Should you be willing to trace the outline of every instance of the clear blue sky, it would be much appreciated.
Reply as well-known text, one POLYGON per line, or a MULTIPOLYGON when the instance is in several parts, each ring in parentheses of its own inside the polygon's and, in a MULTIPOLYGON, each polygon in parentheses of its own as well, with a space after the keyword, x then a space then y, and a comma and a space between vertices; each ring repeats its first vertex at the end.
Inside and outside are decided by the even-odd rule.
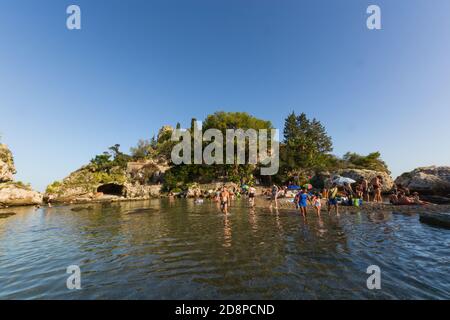
POLYGON ((446 0, 344 0, 277 1, 257 0, 135 0, 131 1, 81 0, 13 0, 0 2, 0 129, 2 140, 13 150, 18 171, 17 178, 42 191, 48 183, 64 177, 113 144, 120 143, 126 152, 140 138, 150 138, 162 124, 174 124, 178 121, 186 127, 192 117, 200 119, 217 110, 244 111, 273 122, 276 127, 282 128, 284 119, 290 111, 304 112, 321 120, 334 140, 335 152, 339 156, 350 150, 364 154, 379 150, 395 176, 418 166, 435 164, 450 165, 450 1, 446 0), (366 27, 366 9, 369 4, 378 4, 382 10, 382 31, 369 31, 366 27), (66 30, 66 7, 71 4, 80 5, 82 12, 82 31, 66 30))

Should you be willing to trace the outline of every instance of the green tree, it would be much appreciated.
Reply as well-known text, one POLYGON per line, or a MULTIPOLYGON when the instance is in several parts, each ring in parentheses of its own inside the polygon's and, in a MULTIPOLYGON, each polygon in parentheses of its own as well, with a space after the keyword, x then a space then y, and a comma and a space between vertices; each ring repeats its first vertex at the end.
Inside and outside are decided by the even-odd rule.
POLYGON ((368 169, 372 170, 385 172, 390 174, 390 170, 389 170, 387 165, 381 158, 380 152, 375 152, 371 153, 366 156, 363 156, 356 153, 348 152, 343 156, 343 160, 346 167, 356 168, 361 169, 368 169))
MULTIPOLYGON (((234 164, 232 165, 222 164, 208 165, 202 164, 194 165, 181 165, 173 166, 173 167, 166 171, 164 179, 164 185, 167 191, 176 188, 181 188, 189 183, 194 182, 207 183, 223 179, 229 181, 233 181, 237 183, 244 182, 251 182, 254 178, 258 166, 245 164, 241 165, 234 164)), ((225 139, 227 129, 253 129, 257 130, 262 129, 272 129, 271 122, 256 118, 244 112, 217 112, 207 116, 202 127, 203 132, 209 129, 217 129, 221 131, 225 139)), ((191 119, 191 133, 194 126, 195 118, 191 119)), ((226 147, 224 144, 223 154, 225 155, 226 147)), ((248 141, 246 141, 246 152, 248 149, 248 141)), ((209 143, 205 141, 204 146, 209 143)), ((245 158, 248 159, 248 152, 245 158)))
POLYGON ((149 159, 155 152, 156 145, 156 141, 154 137, 153 136, 152 140, 146 140, 140 139, 137 144, 136 147, 131 147, 130 150, 132 156, 134 160, 149 159))
POLYGON ((92 171, 104 172, 109 173, 114 167, 118 167, 123 169, 126 168, 128 162, 132 160, 131 156, 125 154, 120 151, 120 144, 116 144, 108 148, 109 151, 105 151, 100 155, 96 155, 90 162, 90 166, 92 171))
POLYGON ((280 152, 282 165, 282 170, 286 173, 292 173, 297 176, 303 172, 309 172, 321 169, 326 168, 330 159, 330 153, 333 149, 332 145, 332 141, 321 122, 316 119, 309 120, 304 112, 297 116, 292 112, 285 120, 285 124, 283 132, 284 136, 283 145, 280 152))
MULTIPOLYGON (((220 111, 206 117, 203 126, 203 130, 212 129, 217 129, 221 131, 225 140, 227 128, 235 130, 239 129, 246 130, 250 129, 259 130, 264 129, 268 130, 268 140, 270 144, 270 132, 269 130, 273 128, 271 122, 257 118, 245 112, 226 112, 220 111)), ((257 175, 257 166, 245 164, 224 165, 215 165, 216 175, 225 177, 228 180, 232 180, 236 182, 247 182, 253 178, 253 174, 257 175)), ((249 143, 247 140, 245 145, 246 155, 246 160, 248 160, 249 143)), ((226 145, 224 144, 223 154, 226 155, 226 145)), ((236 155, 235 157, 235 164, 236 162, 236 155)))
POLYGON ((245 112, 226 112, 220 111, 206 117, 203 126, 204 130, 211 128, 221 130, 224 135, 227 129, 256 129, 254 130, 263 129, 271 129, 272 125, 270 121, 263 120, 252 116, 245 112))

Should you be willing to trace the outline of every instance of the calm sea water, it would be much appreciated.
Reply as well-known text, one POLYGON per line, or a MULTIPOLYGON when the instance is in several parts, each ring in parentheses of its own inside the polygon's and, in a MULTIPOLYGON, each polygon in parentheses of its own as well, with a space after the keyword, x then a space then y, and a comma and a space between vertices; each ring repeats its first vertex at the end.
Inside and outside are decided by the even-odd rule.
POLYGON ((0 220, 0 299, 9 299, 393 299, 450 299, 450 230, 435 228, 420 223, 417 216, 374 213, 343 214, 339 217, 323 214, 322 220, 312 215, 305 221, 295 212, 260 210, 253 212, 246 208, 244 201, 235 203, 228 218, 220 214, 215 204, 207 202, 201 206, 185 200, 154 200, 145 202, 133 202, 91 206, 90 210, 72 211, 70 206, 38 209, 27 208, 13 209, 17 214, 0 220), (66 268, 70 265, 80 265, 82 290, 68 290, 66 268), (378 265, 381 269, 381 290, 368 290, 366 285, 368 265, 378 265))

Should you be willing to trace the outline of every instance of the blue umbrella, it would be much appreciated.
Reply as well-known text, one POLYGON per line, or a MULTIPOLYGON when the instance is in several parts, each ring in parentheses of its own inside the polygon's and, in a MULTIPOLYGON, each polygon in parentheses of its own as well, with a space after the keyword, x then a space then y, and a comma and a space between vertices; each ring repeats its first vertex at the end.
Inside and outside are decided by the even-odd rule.
POLYGON ((297 190, 301 189, 301 187, 296 185, 290 185, 289 187, 288 185, 288 190, 297 190))

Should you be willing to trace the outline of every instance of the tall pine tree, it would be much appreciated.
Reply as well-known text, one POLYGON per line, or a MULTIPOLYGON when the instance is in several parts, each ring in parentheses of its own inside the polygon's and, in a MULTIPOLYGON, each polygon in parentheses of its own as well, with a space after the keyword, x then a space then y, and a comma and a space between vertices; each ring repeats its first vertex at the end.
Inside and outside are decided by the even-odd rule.
POLYGON ((319 121, 315 119, 309 120, 304 112, 297 116, 293 112, 285 119, 284 134, 284 147, 281 154, 283 168, 285 172, 289 172, 298 175, 298 173, 320 169, 325 166, 330 152, 333 150, 331 138, 328 136, 324 127, 319 121))

